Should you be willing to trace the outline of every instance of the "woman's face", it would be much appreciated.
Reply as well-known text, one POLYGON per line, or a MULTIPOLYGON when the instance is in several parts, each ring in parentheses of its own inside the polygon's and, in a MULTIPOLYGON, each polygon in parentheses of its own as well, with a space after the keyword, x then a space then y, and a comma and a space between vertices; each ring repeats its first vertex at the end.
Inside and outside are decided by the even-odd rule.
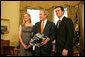
POLYGON ((24 14, 23 19, 24 17, 24 21, 29 21, 30 20, 30 16, 27 15, 29 14, 24 14))

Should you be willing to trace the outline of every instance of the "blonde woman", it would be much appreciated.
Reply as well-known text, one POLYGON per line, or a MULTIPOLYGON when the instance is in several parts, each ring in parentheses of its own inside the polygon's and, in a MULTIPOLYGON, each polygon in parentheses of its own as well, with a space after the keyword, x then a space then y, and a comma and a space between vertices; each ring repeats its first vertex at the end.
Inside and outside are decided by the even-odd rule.
POLYGON ((30 40, 32 37, 31 37, 33 26, 31 23, 31 18, 29 13, 24 13, 23 16, 24 24, 20 25, 19 28, 19 40, 21 44, 20 45, 20 56, 32 56, 32 52, 31 49, 30 51, 31 45, 26 45, 30 40))

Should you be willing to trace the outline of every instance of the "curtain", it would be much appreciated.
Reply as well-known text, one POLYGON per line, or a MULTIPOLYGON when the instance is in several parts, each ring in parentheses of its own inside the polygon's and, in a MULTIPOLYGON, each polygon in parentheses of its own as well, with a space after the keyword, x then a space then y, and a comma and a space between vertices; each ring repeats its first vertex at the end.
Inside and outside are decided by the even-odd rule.
POLYGON ((53 7, 49 9, 48 10, 48 20, 54 22, 53 15, 54 8, 53 7))
POLYGON ((67 12, 68 18, 72 19, 73 23, 74 24, 75 24, 76 12, 75 7, 73 6, 67 6, 67 12))
POLYGON ((84 33, 83 35, 84 30, 83 32, 82 20, 82 3, 79 4, 77 10, 78 8, 78 16, 80 27, 80 38, 81 36, 80 41, 80 52, 84 51, 84 42, 83 38, 85 37, 83 37, 84 33))

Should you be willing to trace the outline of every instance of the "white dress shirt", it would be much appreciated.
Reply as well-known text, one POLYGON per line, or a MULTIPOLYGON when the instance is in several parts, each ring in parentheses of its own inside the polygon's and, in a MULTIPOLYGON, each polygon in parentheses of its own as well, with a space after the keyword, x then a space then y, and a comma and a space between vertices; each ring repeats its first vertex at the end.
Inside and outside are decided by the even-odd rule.
MULTIPOLYGON (((47 19, 45 20, 44 21, 44 28, 47 22, 47 19)), ((42 23, 41 21, 41 25, 42 27, 42 23)))
POLYGON ((58 19, 61 20, 56 23, 58 23, 57 28, 59 28, 59 24, 62 20, 64 16, 64 15, 60 18, 58 19))
POLYGON ((61 20, 62 22, 62 20, 64 16, 64 15, 60 18, 58 19, 61 20))

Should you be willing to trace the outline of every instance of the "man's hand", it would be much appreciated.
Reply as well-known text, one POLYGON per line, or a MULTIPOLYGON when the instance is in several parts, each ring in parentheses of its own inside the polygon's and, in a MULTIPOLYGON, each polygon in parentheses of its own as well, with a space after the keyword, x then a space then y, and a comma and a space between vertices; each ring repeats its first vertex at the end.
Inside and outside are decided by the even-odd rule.
POLYGON ((50 38, 46 36, 47 39, 43 42, 43 46, 44 45, 49 41, 50 41, 50 38))
POLYGON ((68 50, 64 49, 63 48, 62 54, 63 56, 67 56, 68 54, 68 50))

